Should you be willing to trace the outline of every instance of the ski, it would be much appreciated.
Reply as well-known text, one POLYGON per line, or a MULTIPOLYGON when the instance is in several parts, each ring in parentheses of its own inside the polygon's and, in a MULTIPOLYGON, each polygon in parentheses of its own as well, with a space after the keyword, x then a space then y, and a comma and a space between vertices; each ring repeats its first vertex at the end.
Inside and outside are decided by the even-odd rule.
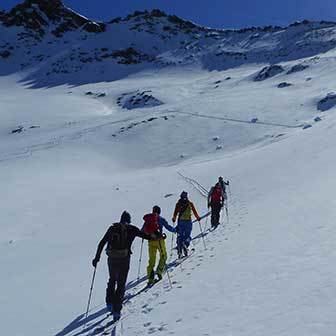
POLYGON ((121 318, 117 320, 111 321, 110 325, 106 327, 106 328, 102 334, 102 336, 108 336, 106 335, 116 336, 117 334, 117 328, 119 325, 120 323, 122 326, 123 320, 127 317, 121 317, 121 318))
POLYGON ((109 325, 110 325, 111 321, 109 321, 112 316, 112 314, 110 313, 108 313, 105 319, 108 321, 104 323, 106 324, 96 327, 90 335, 91 336, 102 334, 109 325))
POLYGON ((195 248, 191 248, 188 253, 188 254, 183 256, 180 258, 176 259, 176 264, 178 265, 182 263, 186 260, 191 256, 192 256, 195 251, 195 248))
POLYGON ((105 327, 104 332, 103 330, 102 335, 106 336, 107 335, 111 335, 111 332, 116 329, 117 324, 122 320, 120 319, 116 320, 113 320, 108 323, 105 327))
POLYGON ((119 321, 121 321, 122 318, 116 319, 118 320, 113 319, 113 315, 112 314, 108 314, 107 317, 108 320, 107 321, 105 324, 94 329, 90 336, 101 335, 107 335, 111 334, 111 328, 116 326, 119 321), (112 320, 111 318, 112 316, 112 320))

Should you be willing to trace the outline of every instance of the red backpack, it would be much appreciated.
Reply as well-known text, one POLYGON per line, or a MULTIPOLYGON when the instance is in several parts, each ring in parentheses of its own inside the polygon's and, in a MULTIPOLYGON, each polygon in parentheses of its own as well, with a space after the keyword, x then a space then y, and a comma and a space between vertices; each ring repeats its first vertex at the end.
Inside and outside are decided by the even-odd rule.
POLYGON ((143 217, 144 223, 143 230, 146 234, 150 234, 161 231, 160 230, 159 225, 159 215, 155 213, 150 213, 152 214, 147 214, 143 217))
POLYGON ((223 195, 222 194, 222 190, 220 186, 215 186, 211 195, 211 202, 221 202, 222 200, 223 195))

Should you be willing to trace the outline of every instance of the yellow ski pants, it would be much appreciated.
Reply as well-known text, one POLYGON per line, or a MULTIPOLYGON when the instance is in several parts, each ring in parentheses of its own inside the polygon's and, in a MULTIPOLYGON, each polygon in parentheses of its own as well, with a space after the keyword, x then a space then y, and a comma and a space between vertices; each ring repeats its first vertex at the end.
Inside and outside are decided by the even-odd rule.
POLYGON ((158 266, 156 270, 156 273, 160 276, 162 276, 165 270, 167 258, 167 254, 165 240, 161 239, 163 240, 157 240, 149 241, 148 244, 148 250, 149 260, 147 270, 147 274, 149 279, 154 279, 155 274, 154 271, 156 260, 157 252, 159 252, 160 258, 158 266))

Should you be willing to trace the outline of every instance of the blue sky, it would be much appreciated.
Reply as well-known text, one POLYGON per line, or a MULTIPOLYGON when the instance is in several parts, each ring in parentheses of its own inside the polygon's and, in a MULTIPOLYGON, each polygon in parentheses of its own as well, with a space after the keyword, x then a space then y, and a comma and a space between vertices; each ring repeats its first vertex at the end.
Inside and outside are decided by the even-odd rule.
MULTIPOLYGON (((199 24, 216 28, 235 28, 251 26, 274 25, 286 25, 297 20, 301 20, 305 18, 319 20, 323 19, 336 21, 336 11, 335 0, 222 0, 124 0, 97 0, 93 1, 77 0, 62 0, 66 5, 88 17, 97 20, 108 20, 118 16, 124 16, 136 10, 159 8, 171 14, 175 14, 182 17, 193 21, 199 24)), ((8 9, 22 1, 16 0, 1 0, 0 9, 8 9)))

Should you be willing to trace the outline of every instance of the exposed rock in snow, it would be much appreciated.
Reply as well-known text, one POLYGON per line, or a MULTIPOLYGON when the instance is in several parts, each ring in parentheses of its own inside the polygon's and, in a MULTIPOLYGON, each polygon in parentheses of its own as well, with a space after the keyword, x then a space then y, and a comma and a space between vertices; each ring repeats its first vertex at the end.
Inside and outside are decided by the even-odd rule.
POLYGON ((6 50, 2 51, 0 51, 0 57, 6 59, 4 58, 8 58, 11 54, 10 51, 6 50))
MULTIPOLYGON (((124 94, 118 98, 117 103, 121 107, 129 110, 139 108, 146 108, 159 106, 163 104, 163 103, 152 95, 150 94, 151 90, 146 90, 148 91, 139 91, 127 93, 124 94)), ((147 120, 150 121, 152 120, 147 120)))
POLYGON ((305 64, 298 64, 294 65, 288 72, 287 70, 287 74, 290 74, 303 71, 307 69, 308 67, 309 69, 309 66, 305 64))
POLYGON ((126 49, 114 51, 111 55, 113 57, 118 59, 118 63, 121 64, 127 65, 132 64, 138 64, 146 61, 147 62, 151 62, 155 60, 155 57, 138 51, 131 47, 126 49))
POLYGON ((22 133, 20 132, 24 131, 24 126, 21 125, 17 127, 10 132, 13 134, 18 133, 22 133))
POLYGON ((7 13, 2 14, 0 17, 5 26, 10 27, 14 26, 23 27, 33 30, 43 36, 48 30, 49 25, 52 24, 56 27, 52 32, 55 36, 60 37, 66 32, 80 28, 88 32, 103 32, 105 29, 105 24, 91 21, 68 8, 63 5, 62 1, 58 0, 48 1, 50 0, 25 0, 24 2, 14 7, 7 13))
POLYGON ((317 105, 317 109, 321 111, 326 111, 336 106, 336 93, 334 92, 330 92, 332 93, 328 93, 326 97, 320 100, 317 105))
POLYGON ((283 82, 279 83, 277 87, 280 88, 284 88, 292 86, 293 84, 286 82, 283 82))
POLYGON ((86 96, 90 96, 96 98, 101 98, 106 96, 106 93, 102 92, 98 92, 94 93, 90 91, 89 91, 85 93, 86 96))
POLYGON ((278 65, 273 65, 265 67, 255 76, 254 81, 262 81, 275 76, 283 72, 284 70, 284 68, 282 66, 278 65))

